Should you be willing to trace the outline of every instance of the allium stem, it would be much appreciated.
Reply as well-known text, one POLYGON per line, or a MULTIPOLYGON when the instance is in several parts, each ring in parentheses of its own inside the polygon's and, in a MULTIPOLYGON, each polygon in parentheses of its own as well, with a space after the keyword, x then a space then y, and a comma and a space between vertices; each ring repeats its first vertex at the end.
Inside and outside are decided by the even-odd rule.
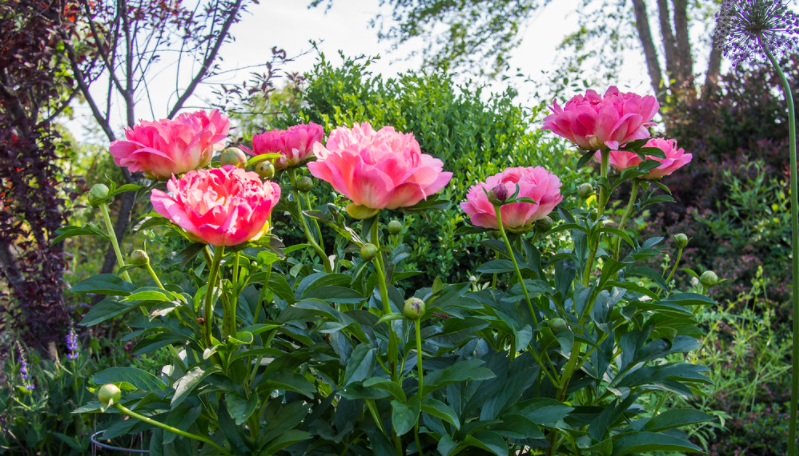
MULTIPOLYGON (((120 249, 114 228, 108 210, 107 206, 104 202, 99 204, 100 209, 105 223, 107 233, 111 241, 114 251, 116 255, 119 267, 124 267, 125 263, 120 249)), ((119 275, 128 282, 132 282, 130 277, 126 271, 124 271, 119 275)))
POLYGON ((799 269, 799 186, 797 182, 797 160, 796 137, 795 108, 790 84, 768 45, 766 39, 760 39, 760 43, 763 49, 778 75, 783 87, 788 108, 790 148, 790 192, 792 239, 792 334, 793 341, 792 358, 791 394, 788 451, 789 456, 796 456, 797 418, 797 406, 799 402, 799 269))

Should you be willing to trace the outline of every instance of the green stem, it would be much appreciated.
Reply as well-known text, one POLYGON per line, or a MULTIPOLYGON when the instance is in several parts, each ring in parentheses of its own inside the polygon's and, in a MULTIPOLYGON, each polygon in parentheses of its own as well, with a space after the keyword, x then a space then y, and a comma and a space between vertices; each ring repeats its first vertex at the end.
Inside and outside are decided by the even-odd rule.
POLYGON ((228 451, 223 447, 208 439, 202 436, 190 433, 167 425, 133 411, 119 404, 113 404, 121 413, 149 424, 188 438, 200 441, 212 446, 221 452, 226 455, 233 456, 233 454, 228 451))
MULTIPOLYGON (((313 218, 310 219, 315 227, 319 245, 324 251, 324 243, 320 226, 317 220, 313 218)), ((304 196, 308 208, 310 211, 312 206, 311 202, 310 195, 307 191, 304 196)))
POLYGON ((236 335, 236 317, 238 298, 239 293, 238 286, 239 275, 240 257, 240 252, 236 251, 234 256, 233 279, 233 296, 229 306, 228 312, 226 312, 226 316, 229 314, 228 322, 229 326, 226 330, 228 335, 236 335))
POLYGON ((761 36, 760 42, 763 49, 778 75, 782 84, 788 107, 789 133, 790 143, 790 189, 791 211, 792 243, 792 305, 793 311, 792 324, 793 341, 792 356, 791 403, 789 429, 788 454, 792 456, 796 456, 797 418, 797 407, 799 403, 799 186, 797 182, 797 159, 795 109, 794 102, 790 85, 786 77, 768 46, 766 41, 761 36))
POLYGON ((256 309, 253 321, 254 324, 257 324, 260 311, 263 304, 266 296, 266 292, 269 288, 269 282, 271 277, 272 267, 271 262, 267 267, 265 275, 264 281, 261 292, 260 292, 258 305, 256 309))
POLYGON ((214 249, 213 259, 209 267, 209 271, 208 282, 206 287, 205 306, 205 317, 206 341, 209 348, 212 346, 212 324, 213 310, 212 306, 213 296, 213 291, 215 284, 220 263, 224 254, 224 246, 219 246, 214 249))
MULTIPOLYGON (((593 265, 601 239, 601 234, 597 239, 596 243, 592 246, 585 267, 582 278, 582 282, 583 286, 588 287, 590 276, 593 269, 593 265)), ((599 222, 604 214, 605 206, 606 206, 609 195, 605 195, 605 185, 600 185, 600 190, 598 202, 597 216, 596 221, 599 222)), ((600 173, 602 178, 606 180, 608 173, 609 150, 603 149, 601 153, 600 173)))
MULTIPOLYGON (((633 179, 632 183, 632 187, 630 197, 627 207, 619 223, 618 229, 623 231, 626 224, 629 218, 634 212, 635 201, 637 197, 638 190, 639 184, 638 179, 633 179)), ((620 236, 616 245, 616 250, 615 257, 618 259, 620 251, 620 247, 622 240, 620 236)))
MULTIPOLYGON (((421 329, 421 318, 414 321, 415 329, 417 356, 418 386, 418 391, 417 393, 420 404, 422 402, 424 395, 423 390, 424 386, 423 375, 423 359, 422 352, 421 329)), ((414 427, 414 437, 418 453, 422 456, 424 455, 421 445, 418 431, 419 427, 419 418, 414 427)))
POLYGON ((301 227, 309 243, 320 257, 325 272, 329 273, 333 272, 330 266, 330 262, 323 248, 316 241, 308 228, 302 208, 301 200, 296 185, 296 177, 294 168, 289 168, 288 171, 290 180, 292 187, 292 194, 297 206, 301 227))
POLYGON ((537 327, 538 323, 537 317, 535 312, 526 286, 515 256, 513 248, 503 227, 501 213, 501 206, 495 206, 495 212, 497 219, 498 226, 500 234, 504 241, 510 257, 514 266, 516 274, 525 297, 534 323, 534 326, 537 327))
MULTIPOLYGON (((383 315, 388 315, 391 311, 382 253, 380 249, 380 242, 378 233, 379 217, 379 212, 375 217, 371 229, 370 241, 377 247, 377 254, 374 259, 375 268, 378 274, 378 283, 383 304, 383 315)), ((398 378, 398 372, 396 372, 398 352, 396 336, 392 327, 391 321, 389 321, 389 367, 392 380, 396 382, 398 378)))
POLYGON ((148 263, 146 263, 145 267, 151 277, 160 289, 165 289, 165 288, 157 276, 155 272, 151 266, 148 261, 148 263))
POLYGON ((666 280, 666 284, 669 284, 680 263, 682 254, 683 252, 683 247, 678 247, 678 252, 675 263, 668 276, 666 280))
MULTIPOLYGON (((108 210, 107 206, 104 202, 99 205, 105 224, 107 233, 111 241, 114 251, 116 255, 119 267, 124 267, 125 263, 119 246, 118 241, 108 210)), ((126 271, 124 271, 119 275, 128 282, 132 282, 130 277, 126 271)))

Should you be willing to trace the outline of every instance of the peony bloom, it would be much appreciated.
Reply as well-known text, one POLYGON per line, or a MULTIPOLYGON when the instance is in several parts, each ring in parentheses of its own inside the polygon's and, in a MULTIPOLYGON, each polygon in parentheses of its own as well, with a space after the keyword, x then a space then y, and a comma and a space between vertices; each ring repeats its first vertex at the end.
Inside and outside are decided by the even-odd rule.
MULTIPOLYGON (((675 140, 668 140, 661 138, 655 138, 648 141, 644 147, 654 147, 663 150, 666 157, 665 159, 658 158, 653 156, 646 156, 647 159, 655 160, 663 163, 656 168, 649 170, 648 175, 639 176, 640 179, 657 179, 671 174, 676 170, 689 163, 692 159, 692 154, 685 154, 684 149, 677 149, 677 144, 675 140)), ((631 152, 614 150, 609 152, 609 165, 618 171, 622 171, 630 167, 638 166, 642 161, 637 154, 631 152)), ((595 158, 600 161, 600 153, 596 152, 595 158)))
POLYGON ((231 246, 260 238, 268 228, 267 222, 270 214, 280 198, 280 186, 271 182, 263 182, 256 173, 248 171, 229 165, 224 167, 205 170, 191 171, 179 179, 173 178, 167 182, 167 188, 173 196, 156 189, 152 191, 151 200, 154 210, 185 230, 195 240, 217 246, 231 246))
POLYGON ((278 170, 301 164, 312 157, 314 144, 323 142, 324 133, 323 127, 313 123, 291 126, 288 130, 272 130, 253 137, 253 154, 258 155, 268 153, 279 153, 283 156, 276 160, 275 166, 278 170))
POLYGON ((210 162, 214 151, 222 148, 229 129, 229 119, 220 114, 218 109, 210 112, 202 111, 181 114, 173 120, 165 119, 154 122, 142 121, 133 127, 125 130, 126 140, 118 140, 111 143, 110 150, 116 165, 126 167, 132 172, 142 171, 150 177, 165 179, 207 166, 210 162))
POLYGON ((470 188, 467 194, 467 201, 461 203, 461 207, 471 218, 471 223, 476 226, 495 229, 499 229, 494 206, 490 201, 485 193, 493 189, 495 193, 498 186, 505 186, 508 195, 514 195, 518 184, 519 192, 516 198, 529 197, 538 204, 522 202, 501 205, 501 212, 503 227, 511 232, 525 232, 532 228, 535 221, 547 216, 563 198, 560 192, 561 182, 556 175, 540 167, 521 167, 509 168, 470 188))
POLYGON ((353 129, 340 127, 331 132, 326 146, 316 144, 313 149, 318 161, 307 164, 310 171, 315 177, 331 183, 335 190, 347 197, 356 205, 367 208, 357 218, 365 218, 384 208, 392 209, 411 206, 441 190, 452 178, 452 172, 442 172, 443 165, 442 161, 421 152, 418 143, 411 134, 405 134, 395 131, 393 127, 384 127, 376 132, 368 123, 354 124, 353 129))
POLYGON ((594 90, 588 90, 585 95, 577 95, 560 108, 556 101, 550 110, 554 113, 544 119, 543 130, 549 130, 571 141, 584 150, 617 149, 628 142, 649 137, 648 127, 655 124, 651 120, 658 111, 659 105, 655 97, 650 95, 642 97, 633 93, 622 93, 615 87, 610 87, 602 98, 594 90))

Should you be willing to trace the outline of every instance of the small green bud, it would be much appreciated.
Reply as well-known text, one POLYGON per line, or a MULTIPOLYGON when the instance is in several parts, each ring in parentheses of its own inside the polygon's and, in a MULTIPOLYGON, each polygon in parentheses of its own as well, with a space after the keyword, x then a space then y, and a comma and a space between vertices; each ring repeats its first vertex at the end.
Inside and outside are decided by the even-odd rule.
POLYGON ((535 228, 537 232, 543 233, 549 231, 553 227, 554 223, 552 219, 548 215, 535 222, 535 228))
POLYGON ((96 207, 105 202, 109 197, 110 192, 108 187, 102 183, 98 183, 93 186, 90 190, 88 194, 88 201, 91 206, 96 207))
POLYGON ((565 320, 561 318, 553 318, 555 319, 548 320, 547 323, 548 327, 554 332, 556 332, 567 327, 567 324, 565 320))
POLYGON ((496 206, 500 205, 506 201, 508 197, 508 192, 506 187, 502 184, 498 184, 492 189, 487 194, 489 202, 496 206))
POLYGON ((313 185, 313 182, 311 178, 307 177, 301 177, 301 178, 297 180, 297 189, 302 192, 308 192, 312 189, 313 185))
POLYGON ((417 320, 421 318, 424 314, 426 310, 426 306, 425 302, 421 299, 413 297, 405 301, 403 312, 405 317, 411 320, 417 320))
POLYGON ((362 246, 360 250, 361 255, 366 261, 370 261, 375 258, 378 252, 378 248, 374 244, 368 243, 362 246))
POLYGON ((271 179, 275 174, 275 168, 272 162, 268 160, 264 160, 256 164, 255 170, 258 175, 263 179, 271 179))
POLYGON ((587 183, 584 183, 579 186, 578 191, 579 196, 584 199, 589 197, 594 194, 594 190, 591 184, 587 183))
POLYGON ((719 281, 718 277, 715 272, 711 271, 705 271, 700 277, 700 282, 705 288, 710 288, 716 285, 719 281))
POLYGON ((387 227, 389 234, 394 235, 399 234, 403 226, 402 223, 396 220, 391 220, 393 221, 390 221, 387 227))
POLYGON ((143 266, 149 264, 149 256, 145 251, 141 250, 135 250, 131 255, 129 259, 129 264, 134 265, 143 266))
POLYGON ((105 384, 99 389, 98 394, 98 399, 101 404, 107 407, 111 406, 120 402, 121 398, 121 390, 116 385, 112 384, 105 384))
POLYGON ((239 149, 234 147, 230 147, 223 151, 220 157, 220 166, 224 166, 229 165, 235 166, 239 168, 245 168, 247 161, 247 157, 244 152, 239 149))
POLYGON ((688 242, 688 237, 684 234, 683 233, 679 233, 674 236, 674 240, 676 245, 680 248, 685 248, 688 242))

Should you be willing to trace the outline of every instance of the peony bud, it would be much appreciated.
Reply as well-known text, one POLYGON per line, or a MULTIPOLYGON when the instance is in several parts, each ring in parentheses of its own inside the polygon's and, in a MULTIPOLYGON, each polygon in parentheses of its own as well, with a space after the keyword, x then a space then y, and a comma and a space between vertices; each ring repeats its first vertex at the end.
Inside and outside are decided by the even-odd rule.
POLYGON ((222 152, 220 159, 220 166, 232 165, 240 168, 245 168, 247 161, 247 157, 244 152, 237 148, 233 147, 229 147, 222 152))
POLYGON ((421 299, 413 297, 405 301, 403 312, 406 318, 413 320, 417 320, 421 318, 424 314, 426 310, 426 306, 425 302, 421 299))
POLYGON ((712 271, 706 271, 701 275, 700 279, 700 283, 706 288, 710 288, 716 285, 719 281, 718 276, 712 271))
POLYGON ((548 327, 554 332, 556 332, 567 327, 567 324, 565 320, 561 318, 553 318, 555 319, 548 320, 547 323, 548 327))
POLYGON ((301 178, 297 180, 297 189, 300 191, 305 193, 310 191, 311 190, 313 186, 313 182, 311 178, 307 177, 301 177, 301 178))
POLYGON ((399 234, 403 226, 402 223, 396 220, 391 220, 393 221, 390 221, 387 227, 389 234, 394 235, 399 234))
POLYGON ((361 255, 366 261, 370 261, 375 258, 378 252, 378 248, 374 244, 368 243, 362 246, 360 250, 361 255))
POLYGON ((681 233, 674 235, 674 240, 676 245, 680 248, 682 249, 682 248, 686 247, 687 243, 688 243, 688 239, 686 235, 682 233, 681 233))
POLYGON ((552 219, 548 216, 544 216, 544 217, 540 219, 535 222, 535 228, 537 232, 543 233, 549 231, 553 227, 554 223, 552 219))
POLYGON ((135 250, 131 255, 129 259, 129 264, 133 265, 144 266, 149 264, 149 257, 145 251, 141 250, 135 250))
POLYGON ((579 196, 584 199, 594 194, 594 190, 591 184, 587 183, 584 183, 579 186, 578 191, 579 196))
POLYGON ((96 207, 105 202, 109 197, 109 189, 105 184, 98 183, 93 186, 90 190, 88 194, 88 201, 91 206, 96 207))
POLYGON ((492 204, 497 205, 501 205, 508 197, 508 192, 506 187, 502 184, 498 184, 488 192, 488 199, 492 204))
POLYGON ((121 390, 116 385, 112 384, 105 384, 99 389, 98 394, 98 399, 101 404, 107 407, 111 406, 114 404, 118 404, 121 399, 121 390))
POLYGON ((259 176, 263 179, 271 179, 275 174, 275 168, 272 162, 268 160, 264 160, 256 164, 255 170, 259 176))

